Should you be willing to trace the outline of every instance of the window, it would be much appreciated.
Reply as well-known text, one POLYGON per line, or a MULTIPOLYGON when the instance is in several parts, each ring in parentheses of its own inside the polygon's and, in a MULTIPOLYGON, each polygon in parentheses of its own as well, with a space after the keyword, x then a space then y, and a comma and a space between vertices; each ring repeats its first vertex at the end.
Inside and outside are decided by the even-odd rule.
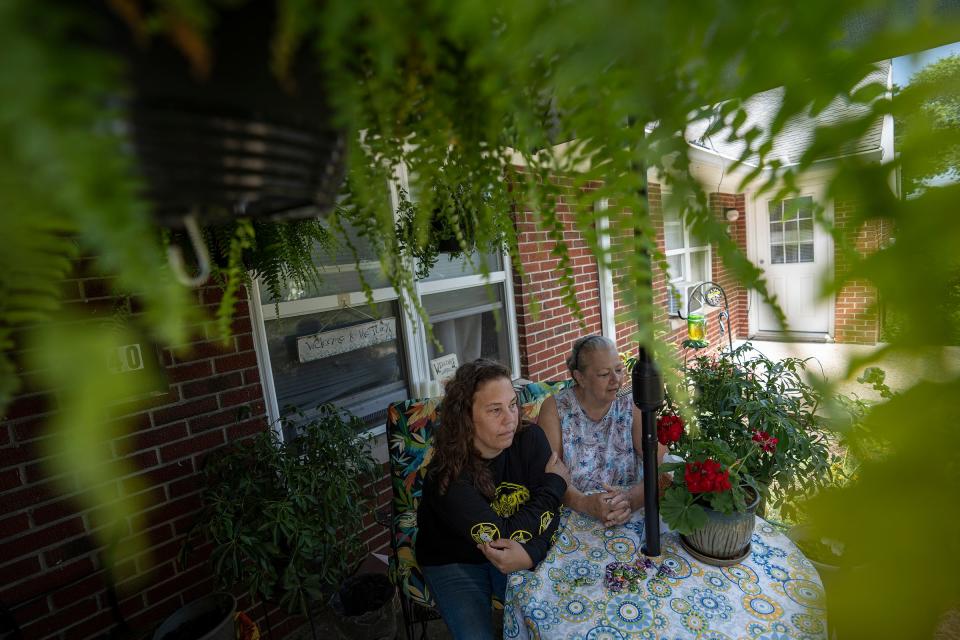
MULTIPOLYGON (((674 316, 678 311, 687 312, 688 293, 698 284, 711 279, 711 247, 705 240, 697 238, 684 223, 682 214, 674 210, 665 212, 663 217, 664 247, 668 265, 668 313, 674 316)), ((689 311, 699 311, 702 306, 701 302, 695 307, 691 307, 689 311)))
POLYGON ((318 285, 306 288, 289 287, 282 292, 282 301, 275 305, 268 293, 257 288, 260 304, 255 307, 262 375, 270 419, 276 419, 294 407, 308 414, 318 405, 329 401, 359 416, 368 429, 382 430, 388 405, 395 401, 432 394, 437 388, 430 372, 431 360, 455 353, 460 364, 481 356, 494 358, 510 366, 516 376, 520 369, 508 258, 501 254, 474 255, 475 262, 485 261, 491 275, 486 279, 465 259, 442 254, 427 278, 416 283, 417 294, 430 320, 439 347, 429 340, 421 319, 404 315, 397 292, 388 286, 377 257, 369 245, 346 229, 359 253, 361 270, 373 290, 377 313, 368 308, 352 253, 344 247, 331 252, 319 247, 314 257, 324 279, 318 285))
POLYGON ((772 264, 814 263, 814 234, 813 199, 809 195, 776 202, 769 202, 770 232, 770 259, 772 264))

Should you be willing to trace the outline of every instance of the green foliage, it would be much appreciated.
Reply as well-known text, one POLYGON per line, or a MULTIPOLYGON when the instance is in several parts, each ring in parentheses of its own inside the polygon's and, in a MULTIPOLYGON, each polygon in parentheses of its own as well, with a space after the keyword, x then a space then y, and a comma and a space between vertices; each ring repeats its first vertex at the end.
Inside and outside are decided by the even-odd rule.
POLYGON ((185 324, 192 319, 185 291, 176 284, 164 264, 157 236, 137 195, 138 183, 121 139, 110 131, 123 115, 107 97, 117 92, 120 64, 104 54, 83 45, 77 36, 90 34, 90 24, 79 6, 56 5, 56 9, 28 1, 14 0, 0 5, 0 35, 5 43, 4 63, 0 71, 0 197, 0 234, 10 242, 0 258, 0 375, 0 410, 6 406, 18 383, 10 357, 14 335, 16 328, 49 321, 60 308, 61 283, 78 255, 92 255, 97 271, 116 276, 118 289, 136 293, 143 306, 142 325, 166 343, 182 344, 185 324))
POLYGON ((904 191, 908 194, 917 194, 934 180, 957 180, 960 176, 960 56, 952 55, 931 63, 914 74, 907 86, 900 89, 898 93, 897 128, 898 146, 909 146, 930 138, 939 138, 938 144, 929 146, 926 153, 911 154, 905 158, 903 168, 904 191))
MULTIPOLYGON (((808 360, 789 357, 779 361, 771 361, 747 343, 730 352, 714 357, 698 356, 684 372, 692 403, 689 412, 694 422, 672 449, 689 460, 707 452, 699 450, 706 445, 728 465, 736 464, 746 481, 758 488, 775 508, 784 508, 789 513, 793 499, 811 495, 830 482, 830 461, 825 420, 817 413, 822 403, 821 393, 804 380, 808 360), (754 438, 760 431, 778 440, 772 452, 763 451, 754 438)), ((677 411, 674 406, 667 411, 677 411)))
POLYGON ((219 279, 224 293, 217 310, 217 333, 223 341, 230 337, 230 326, 237 301, 236 292, 239 286, 250 283, 252 278, 258 278, 273 302, 280 302, 289 288, 305 289, 320 282, 320 274, 317 267, 333 249, 337 241, 323 223, 316 219, 269 223, 242 218, 229 225, 204 228, 204 237, 212 263, 212 273, 219 279))
MULTIPOLYGON (((472 185, 468 212, 478 247, 503 240, 516 261, 518 254, 512 210, 528 209, 546 250, 558 259, 564 302, 577 309, 569 252, 559 221, 570 214, 597 258, 623 274, 621 307, 638 328, 636 336, 664 363, 671 358, 651 300, 652 275, 666 260, 655 244, 655 221, 644 196, 648 175, 671 192, 667 206, 694 201, 686 217, 742 284, 776 306, 757 268, 748 261, 707 207, 707 197, 692 171, 687 130, 692 121, 710 120, 709 135, 727 135, 743 144, 739 159, 723 170, 745 169, 748 183, 778 198, 794 194, 803 172, 854 143, 876 118, 915 113, 935 89, 886 95, 878 83, 859 87, 875 60, 958 39, 957 20, 927 13, 936 3, 920 3, 913 20, 872 1, 795 3, 743 0, 739 3, 491 1, 279 0, 273 66, 283 78, 297 52, 311 50, 326 73, 336 120, 350 139, 348 201, 330 220, 349 219, 379 252, 383 271, 397 291, 414 294, 414 268, 407 248, 397 238, 387 179, 407 170, 420 207, 414 218, 418 241, 428 238, 431 213, 462 185, 472 185), (794 166, 773 157, 773 137, 797 118, 819 113, 835 99, 863 110, 850 122, 822 128, 794 166), (784 85, 779 113, 765 130, 749 121, 743 103, 751 94, 784 85), (602 248, 599 199, 608 199, 616 255, 602 248), (873 31, 855 38, 847 32, 867 14, 873 31)), ((851 372, 885 355, 930 353, 930 374, 942 374, 939 384, 919 383, 868 416, 872 431, 890 442, 890 455, 866 463, 851 495, 823 501, 816 513, 873 555, 879 574, 870 587, 837 597, 859 620, 862 636, 915 637, 926 635, 947 602, 955 602, 960 514, 956 508, 957 430, 952 428, 957 381, 942 345, 958 332, 955 247, 960 246, 960 185, 933 186, 903 201, 890 188, 898 170, 949 154, 958 140, 954 129, 920 126, 900 140, 900 157, 883 166, 860 154, 831 162, 827 198, 858 204, 839 230, 822 207, 817 220, 834 234, 838 272, 825 284, 825 296, 852 284, 873 286, 899 320, 899 331, 884 350, 850 363, 851 372), (863 225, 894 224, 897 241, 866 256, 854 242, 863 225), (910 562, 897 563, 898 579, 889 579, 890 539, 910 541, 910 562), (922 424, 923 438, 903 426, 922 424)), ((0 264, 1 405, 17 384, 9 351, 16 328, 51 317, 60 299, 58 288, 72 256, 93 254, 101 272, 118 275, 118 290, 142 298, 144 313, 136 319, 167 344, 182 344, 190 312, 183 289, 174 284, 163 264, 124 142, 112 132, 121 115, 113 106, 125 89, 115 61, 75 36, 89 23, 82 3, 9 1, 0 4, 5 63, 0 66, 0 229, 8 245, 0 264)), ((238 3, 179 0, 142 4, 150 30, 176 34, 186 56, 200 69, 211 62, 204 43, 219 14, 238 3)), ((86 340, 57 340, 55 331, 39 347, 70 349, 86 340)), ((109 398, 102 381, 90 403, 109 398)))
POLYGON ((203 505, 188 540, 200 538, 213 544, 210 560, 220 586, 228 590, 241 585, 254 599, 277 600, 290 611, 306 612, 308 604, 340 585, 362 558, 362 519, 370 510, 364 485, 375 478, 376 465, 366 443, 358 442, 355 435, 363 426, 359 419, 328 405, 317 407, 318 417, 298 425, 299 436, 285 443, 273 428, 209 457, 204 472, 207 484, 202 494, 203 505))

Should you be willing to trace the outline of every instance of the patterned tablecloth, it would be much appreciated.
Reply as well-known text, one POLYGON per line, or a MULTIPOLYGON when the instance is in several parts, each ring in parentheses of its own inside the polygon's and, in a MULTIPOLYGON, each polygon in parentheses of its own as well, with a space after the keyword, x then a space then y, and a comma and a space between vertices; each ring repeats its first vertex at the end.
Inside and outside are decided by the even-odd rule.
POLYGON ((826 638, 824 593, 816 570, 791 541, 764 520, 757 518, 750 557, 741 563, 723 569, 698 562, 683 549, 675 532, 661 533, 661 557, 654 559, 673 573, 649 571, 635 592, 613 592, 606 589, 604 575, 609 562, 634 562, 645 530, 641 511, 627 525, 606 529, 596 520, 564 508, 555 546, 535 571, 518 571, 509 576, 504 615, 504 638, 587 640, 611 640, 624 638, 728 640, 820 640, 826 638))

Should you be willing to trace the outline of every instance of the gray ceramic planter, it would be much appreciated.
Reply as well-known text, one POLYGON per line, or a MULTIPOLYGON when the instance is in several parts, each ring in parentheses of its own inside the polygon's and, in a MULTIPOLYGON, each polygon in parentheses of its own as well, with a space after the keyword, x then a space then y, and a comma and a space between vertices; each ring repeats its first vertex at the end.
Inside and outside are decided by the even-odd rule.
POLYGON ((748 492, 753 492, 753 500, 749 502, 745 511, 732 514, 724 514, 705 506, 708 520, 705 526, 690 535, 680 535, 681 543, 699 560, 717 566, 727 566, 738 563, 750 553, 750 544, 755 524, 755 514, 760 495, 751 487, 747 487, 748 492))

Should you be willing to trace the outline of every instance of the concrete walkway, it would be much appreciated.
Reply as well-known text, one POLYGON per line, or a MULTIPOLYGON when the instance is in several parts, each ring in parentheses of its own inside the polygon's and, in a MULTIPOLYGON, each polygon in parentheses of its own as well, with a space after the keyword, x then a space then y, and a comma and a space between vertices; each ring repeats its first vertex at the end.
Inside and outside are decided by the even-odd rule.
MULTIPOLYGON (((817 361, 808 363, 808 371, 812 374, 820 374, 838 385, 838 391, 846 394, 855 393, 865 400, 875 401, 880 399, 879 394, 867 385, 856 382, 857 378, 867 366, 878 366, 886 372, 885 383, 897 392, 909 387, 922 380, 936 381, 960 374, 960 347, 949 347, 943 352, 932 350, 926 353, 907 356, 901 354, 884 356, 878 361, 855 365, 853 371, 849 371, 852 362, 864 362, 886 345, 881 344, 875 346, 865 345, 808 343, 761 341, 749 341, 754 348, 773 361, 787 357, 813 358, 817 361)), ((733 343, 736 348, 745 341, 741 340, 733 343)))

